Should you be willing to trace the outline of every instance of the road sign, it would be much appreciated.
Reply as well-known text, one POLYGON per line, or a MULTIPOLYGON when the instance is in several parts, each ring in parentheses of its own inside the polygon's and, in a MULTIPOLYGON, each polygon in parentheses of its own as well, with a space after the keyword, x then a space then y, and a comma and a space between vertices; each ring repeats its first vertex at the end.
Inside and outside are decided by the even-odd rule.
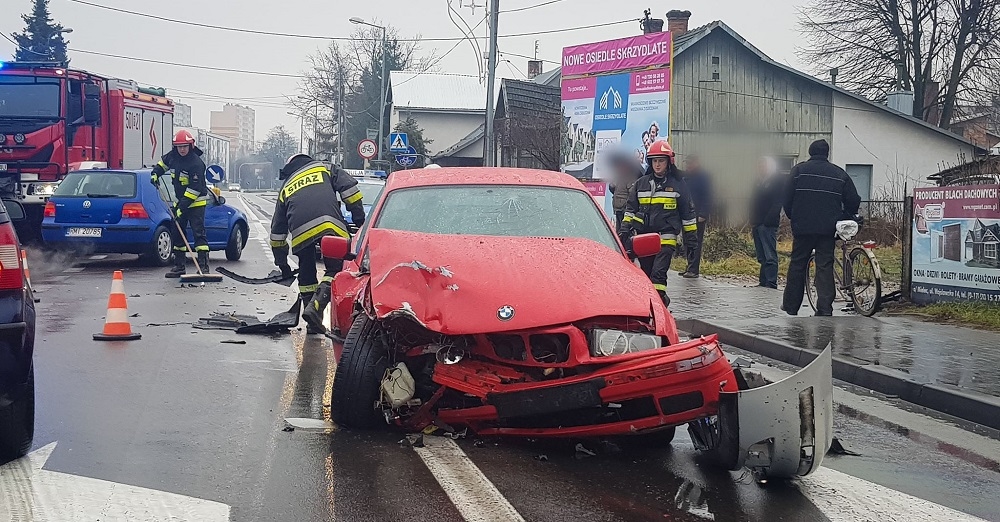
POLYGON ((409 154, 398 154, 394 156, 398 165, 405 167, 409 167, 415 164, 417 159, 417 155, 409 154))
POLYGON ((378 148, 376 142, 370 139, 366 139, 359 142, 358 148, 358 152, 361 157, 367 160, 372 158, 376 156, 378 148))
POLYGON ((377 140, 379 132, 378 129, 366 129, 366 135, 367 139, 372 140, 377 140))
POLYGON ((221 166, 217 165, 212 165, 207 168, 206 175, 207 181, 211 183, 219 183, 225 180, 225 171, 221 166))
POLYGON ((390 145, 389 148, 390 152, 406 153, 409 148, 408 137, 406 133, 389 133, 389 141, 390 145))
POLYGON ((43 467, 58 444, 54 442, 36 450, 25 457, 0 466, 0 513, 12 513, 26 515, 28 520, 119 520, 140 518, 144 520, 170 520, 179 518, 211 522, 229 521, 231 506, 212 501, 130 485, 43 469, 43 467))

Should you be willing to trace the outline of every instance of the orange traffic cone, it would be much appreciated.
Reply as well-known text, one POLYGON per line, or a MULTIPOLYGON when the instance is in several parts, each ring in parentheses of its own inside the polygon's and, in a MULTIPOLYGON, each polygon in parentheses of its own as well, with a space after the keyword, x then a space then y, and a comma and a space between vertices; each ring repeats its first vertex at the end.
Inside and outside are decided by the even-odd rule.
POLYGON ((141 338, 141 334, 132 332, 128 317, 126 295, 124 289, 123 273, 119 270, 114 272, 111 291, 109 298, 105 325, 102 333, 92 335, 95 340, 105 341, 118 340, 137 340, 141 338))

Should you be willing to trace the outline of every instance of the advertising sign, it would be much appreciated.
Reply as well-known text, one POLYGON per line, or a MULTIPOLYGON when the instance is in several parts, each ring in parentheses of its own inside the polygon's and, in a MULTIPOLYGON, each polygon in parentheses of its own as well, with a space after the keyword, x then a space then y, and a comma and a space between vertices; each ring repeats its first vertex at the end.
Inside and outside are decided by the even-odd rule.
POLYGON ((645 163, 645 151, 652 142, 659 138, 666 138, 669 130, 669 103, 672 43, 669 31, 622 39, 563 48, 562 105, 564 120, 562 147, 562 170, 581 179, 610 179, 611 173, 602 160, 601 152, 619 147, 635 153, 637 162, 645 163))
POLYGON ((912 299, 919 303, 942 301, 977 301, 1000 302, 1000 185, 973 185, 915 189, 912 252, 912 299))

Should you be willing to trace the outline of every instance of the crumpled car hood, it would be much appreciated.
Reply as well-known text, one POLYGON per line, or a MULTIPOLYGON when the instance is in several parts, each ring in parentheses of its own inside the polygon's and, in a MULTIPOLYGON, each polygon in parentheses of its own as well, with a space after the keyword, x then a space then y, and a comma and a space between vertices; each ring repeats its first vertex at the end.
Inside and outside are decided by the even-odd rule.
MULTIPOLYGON (((449 335, 457 335, 519 330, 569 323, 598 316, 650 317, 652 299, 660 300, 645 275, 625 257, 594 241, 571 238, 535 238, 428 234, 379 229, 368 231, 371 301, 378 318, 405 315, 417 320, 430 330, 449 335)), ((658 323, 664 318, 657 312, 658 323)))

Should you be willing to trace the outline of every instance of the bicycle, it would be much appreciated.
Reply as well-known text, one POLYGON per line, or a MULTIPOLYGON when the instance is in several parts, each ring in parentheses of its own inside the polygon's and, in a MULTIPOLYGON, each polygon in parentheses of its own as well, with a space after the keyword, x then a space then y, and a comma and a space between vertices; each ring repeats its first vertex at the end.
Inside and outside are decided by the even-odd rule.
MULTIPOLYGON (((883 299, 881 292, 881 270, 879 262, 873 251, 875 241, 858 242, 853 240, 863 220, 859 217, 854 220, 838 221, 837 226, 837 246, 840 252, 840 258, 834 257, 834 271, 835 287, 839 298, 848 302, 848 308, 870 318, 880 309, 883 299)), ((816 263, 814 253, 809 260, 806 291, 810 305, 816 312, 818 297, 815 285, 816 263)))

